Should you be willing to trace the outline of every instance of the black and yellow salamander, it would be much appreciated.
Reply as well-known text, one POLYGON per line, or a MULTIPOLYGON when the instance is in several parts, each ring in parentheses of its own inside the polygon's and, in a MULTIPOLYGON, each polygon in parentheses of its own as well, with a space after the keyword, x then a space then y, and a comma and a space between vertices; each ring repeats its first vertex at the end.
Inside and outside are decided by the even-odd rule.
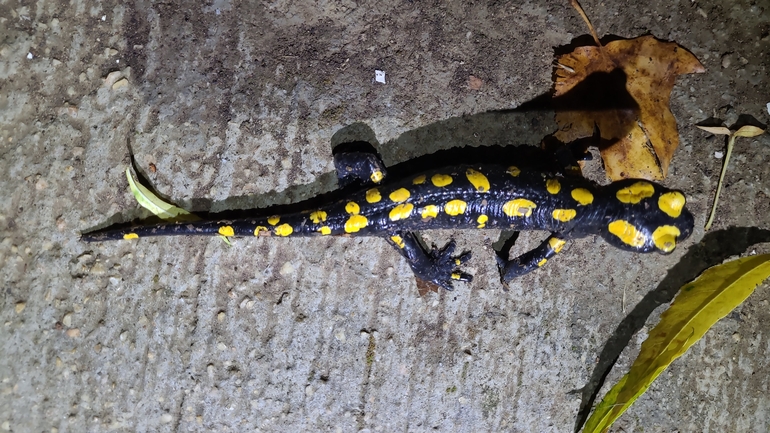
POLYGON ((103 229, 82 235, 88 242, 170 235, 200 235, 293 237, 298 236, 375 236, 384 238, 405 257, 418 278, 451 290, 453 281, 470 281, 472 277, 459 269, 471 257, 469 252, 454 257, 455 243, 452 239, 444 248, 425 250, 416 231, 433 229, 475 229, 544 230, 551 233, 539 246, 511 260, 499 260, 502 279, 506 282, 542 266, 561 250, 570 239, 599 235, 612 245, 628 251, 671 253, 679 240, 687 239, 693 229, 693 216, 685 207, 686 200, 682 193, 645 180, 626 180, 598 186, 580 177, 571 177, 514 163, 463 163, 392 178, 376 153, 352 151, 334 155, 341 188, 335 198, 298 204, 300 210, 271 214, 258 209, 231 219, 209 218, 198 221, 103 229))

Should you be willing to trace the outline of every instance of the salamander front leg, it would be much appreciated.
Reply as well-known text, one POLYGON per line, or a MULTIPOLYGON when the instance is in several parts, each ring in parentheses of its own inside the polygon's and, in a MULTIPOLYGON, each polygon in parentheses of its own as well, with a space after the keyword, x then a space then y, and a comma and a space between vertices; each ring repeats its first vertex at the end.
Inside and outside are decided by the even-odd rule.
POLYGON ((386 168, 379 155, 371 144, 366 142, 353 142, 341 144, 334 149, 334 162, 340 187, 345 187, 356 183, 364 185, 379 184, 386 176, 386 168))
POLYGON ((498 263, 502 279, 504 283, 508 282, 519 276, 526 274, 542 266, 551 258, 561 251, 566 241, 554 233, 537 247, 511 260, 505 260, 498 257, 498 263))
MULTIPOLYGON (((387 239, 408 261, 418 279, 449 290, 453 289, 452 285, 453 281, 472 281, 472 276, 458 269, 471 258, 471 252, 465 252, 458 256, 452 256, 456 246, 454 239, 449 241, 443 248, 439 249, 434 246, 429 252, 424 249, 415 233, 409 232, 396 231, 391 233, 387 239)), ((421 295, 428 291, 420 288, 421 295)))

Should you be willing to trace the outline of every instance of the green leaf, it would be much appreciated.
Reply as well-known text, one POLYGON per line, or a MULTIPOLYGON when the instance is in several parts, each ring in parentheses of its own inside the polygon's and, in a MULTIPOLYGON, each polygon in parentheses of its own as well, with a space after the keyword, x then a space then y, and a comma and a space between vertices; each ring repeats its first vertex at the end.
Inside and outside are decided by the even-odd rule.
POLYGON ((130 168, 126 168, 126 174, 131 191, 138 203, 143 207, 162 219, 176 219, 181 216, 192 216, 188 211, 165 202, 159 198, 148 189, 134 180, 130 172, 130 168))
POLYGON ((761 283, 770 276, 770 254, 743 258, 709 268, 694 281, 681 288, 679 293, 667 311, 662 314, 659 324, 653 329, 641 347, 640 353, 629 371, 607 394, 594 411, 586 423, 583 433, 605 432, 620 415, 640 396, 644 393, 659 374, 703 336, 710 327, 744 301, 755 289, 761 283))

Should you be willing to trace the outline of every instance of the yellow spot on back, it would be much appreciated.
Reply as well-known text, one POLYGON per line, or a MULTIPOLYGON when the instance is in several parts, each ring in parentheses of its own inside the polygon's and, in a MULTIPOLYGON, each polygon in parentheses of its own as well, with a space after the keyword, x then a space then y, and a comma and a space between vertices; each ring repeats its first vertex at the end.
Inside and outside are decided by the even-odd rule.
POLYGON ((680 215, 683 208, 686 203, 686 199, 682 193, 676 191, 670 192, 661 195, 658 201, 658 205, 661 210, 668 215, 674 218, 678 218, 680 215))
POLYGON ((380 201, 381 199, 381 195, 378 189, 374 188, 369 190, 366 193, 366 201, 369 203, 376 203, 380 201))
POLYGON ((323 235, 327 235, 331 234, 331 231, 330 227, 326 226, 323 226, 317 230, 323 235))
POLYGON ((399 248, 404 248, 405 244, 403 239, 402 237, 398 235, 395 235, 390 238, 399 248))
POLYGON ((424 184, 426 180, 426 175, 420 175, 416 177, 412 180, 413 185, 417 185, 424 184))
POLYGON ((269 234, 269 230, 264 226, 256 226, 254 230, 254 236, 261 236, 263 232, 266 236, 267 235, 269 234))
POLYGON ((410 203, 404 203, 398 205, 392 209, 389 215, 390 220, 395 221, 408 218, 410 216, 414 206, 410 203))
POLYGON ((134 233, 126 233, 128 234, 124 234, 123 239, 128 240, 133 239, 137 239, 139 238, 138 234, 134 233))
POLYGON ((520 198, 509 201, 503 205, 503 212, 507 215, 511 217, 527 217, 531 216, 532 212, 537 206, 535 203, 529 200, 520 198))
POLYGON ((466 177, 475 188, 479 192, 488 192, 490 189, 490 184, 486 176, 480 172, 475 170, 469 167, 466 172, 466 177))
POLYGON ((594 198, 591 192, 584 188, 577 188, 571 191, 571 197, 581 205, 585 206, 590 204, 593 202, 594 198))
POLYGON ((280 220, 280 216, 272 216, 267 219, 268 224, 275 226, 280 220))
POLYGON ((485 228, 486 224, 488 220, 488 216, 486 215, 480 215, 477 219, 478 226, 476 227, 480 229, 485 228))
POLYGON ((518 167, 514 166, 510 166, 509 168, 508 166, 507 173, 510 175, 514 177, 518 177, 520 175, 521 171, 518 167))
POLYGON ((278 226, 275 229, 275 233, 280 236, 288 236, 293 233, 293 229, 289 224, 285 223, 278 226))
POLYGON ((553 179, 549 179, 546 181, 546 185, 547 191, 551 194, 556 194, 560 191, 561 187, 560 182, 556 179, 551 178, 553 179))
POLYGON ((608 226, 609 232, 616 236, 624 243, 633 247, 639 247, 645 244, 646 239, 643 233, 641 232, 634 226, 628 222, 623 220, 618 220, 611 222, 608 226))
POLYGON ((541 267, 546 264, 547 260, 548 259, 544 258, 538 262, 537 265, 539 267, 541 267))
POLYGON ((358 204, 354 202, 351 201, 346 204, 345 208, 346 212, 352 215, 356 215, 360 213, 360 208, 358 204))
POLYGON ((316 224, 326 221, 327 217, 327 213, 326 212, 322 210, 318 210, 311 213, 310 216, 311 221, 316 224))
POLYGON ((442 174, 436 174, 431 177, 431 181, 435 187, 443 187, 448 185, 452 183, 453 180, 451 176, 442 174))
POLYGON ((563 222, 567 222, 575 218, 576 214, 576 210, 572 209, 555 209, 552 213, 553 218, 559 221, 563 222))
POLYGON ((654 194, 654 186, 648 182, 641 181, 633 184, 625 188, 620 189, 616 194, 618 200, 624 203, 633 204, 637 204, 643 199, 650 197, 654 194))
POLYGON ((566 241, 558 238, 553 237, 549 239, 549 245, 553 250, 556 253, 560 253, 560 252, 566 243, 566 241))
POLYGON ((461 200, 452 200, 445 204, 444 210, 448 215, 454 216, 462 214, 466 211, 467 203, 461 200))
POLYGON ((660 226, 653 232, 652 237, 655 246, 660 250, 667 253, 673 251, 676 246, 676 238, 680 235, 680 231, 677 227, 668 225, 660 226))
POLYGON ((234 231, 232 227, 230 226, 223 226, 218 229, 218 233, 223 236, 234 236, 234 231))
POLYGON ((421 216, 423 219, 434 218, 437 216, 439 210, 437 206, 433 205, 428 205, 423 208, 421 212, 421 216))
POLYGON ((361 215, 352 215, 346 222, 344 228, 347 233, 354 233, 367 226, 368 222, 367 218, 361 215))
POLYGON ((377 170, 370 175, 370 179, 375 183, 380 183, 384 177, 383 173, 381 171, 377 170))
POLYGON ((407 189, 403 188, 399 188, 391 193, 389 196, 390 200, 398 203, 406 201, 410 196, 410 192, 407 189))

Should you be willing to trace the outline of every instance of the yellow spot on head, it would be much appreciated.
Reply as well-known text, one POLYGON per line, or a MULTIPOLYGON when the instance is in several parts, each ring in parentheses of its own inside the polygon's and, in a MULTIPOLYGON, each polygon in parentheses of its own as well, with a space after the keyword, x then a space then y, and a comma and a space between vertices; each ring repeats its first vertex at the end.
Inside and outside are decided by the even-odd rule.
POLYGON ((503 212, 507 215, 511 217, 527 217, 531 216, 533 210, 537 207, 535 203, 529 200, 519 198, 509 201, 503 205, 503 212))
POLYGON ((402 237, 398 235, 393 235, 395 236, 391 236, 391 240, 400 248, 404 248, 405 244, 403 239, 402 237))
POLYGON ((269 230, 264 226, 257 226, 254 230, 254 236, 260 236, 263 232, 266 236, 267 235, 269 234, 269 230))
POLYGON ((407 218, 410 216, 414 206, 410 203, 404 203, 398 205, 394 208, 393 208, 389 214, 390 221, 396 221, 407 218))
POLYGON ((547 191, 551 194, 556 194, 560 191, 561 187, 560 182, 556 179, 549 179, 546 181, 546 185, 547 191))
POLYGON ((478 224, 477 228, 482 229, 480 228, 485 228, 486 224, 488 220, 488 216, 486 215, 480 215, 477 219, 478 224))
POLYGON ((293 233, 293 229, 289 224, 285 223, 278 226, 275 229, 275 233, 280 236, 288 236, 293 233))
POLYGON ((375 183, 380 183, 384 177, 383 173, 381 171, 377 170, 370 175, 371 180, 375 183))
POLYGON ((514 166, 510 166, 507 170, 507 173, 512 176, 514 177, 518 177, 520 175, 521 171, 518 167, 514 166))
POLYGON ((327 213, 326 212, 322 210, 318 210, 311 213, 310 216, 311 221, 316 224, 326 221, 327 217, 327 213))
POLYGON ((547 260, 548 259, 544 258, 538 262, 537 265, 539 267, 541 267, 546 264, 547 260))
POLYGON ((680 215, 683 208, 686 203, 686 199, 682 193, 675 191, 673 192, 669 192, 661 195, 658 201, 658 205, 661 210, 672 218, 678 218, 680 215))
POLYGON ((616 194, 617 199, 623 203, 633 204, 637 204, 643 199, 650 197, 654 194, 654 188, 652 184, 644 181, 639 181, 625 188, 620 189, 616 194))
POLYGON ((223 226, 218 229, 218 233, 223 236, 234 236, 234 231, 232 227, 230 226, 223 226))
POLYGON ((439 210, 437 206, 433 205, 428 205, 423 208, 421 212, 421 216, 423 219, 434 218, 437 216, 439 210))
POLYGON ((399 188, 391 193, 389 196, 390 200, 394 202, 398 203, 406 201, 410 197, 410 193, 407 189, 403 188, 399 188))
POLYGON ((358 204, 354 202, 351 201, 346 204, 345 208, 346 212, 352 215, 356 215, 360 213, 360 208, 358 204))
POLYGON ((344 228, 347 233, 354 233, 367 226, 368 222, 367 218, 361 215, 352 215, 346 222, 344 228))
POLYGON ((461 200, 452 200, 445 204, 444 210, 448 215, 454 216, 462 214, 466 211, 467 203, 461 200))
POLYGON ((674 250, 676 246, 676 239, 680 234, 680 230, 673 226, 666 225, 659 227, 653 232, 652 237, 654 243, 657 248, 662 251, 668 253, 674 250))
POLYGON ((416 177, 415 177, 412 182, 413 185, 417 185, 424 184, 426 180, 426 175, 420 175, 416 177))
POLYGON ((572 209, 555 209, 552 213, 553 218, 559 221, 563 222, 567 222, 575 218, 576 214, 576 210, 572 209))
POLYGON ((646 240, 644 234, 638 230, 635 226, 628 222, 623 220, 612 221, 608 226, 609 232, 618 237, 623 243, 636 248, 643 246, 646 240))
POLYGON ((323 235, 327 235, 331 234, 331 231, 330 227, 326 226, 323 226, 317 230, 323 235))
POLYGON ((124 234, 123 239, 128 240, 133 239, 137 239, 139 238, 138 234, 134 233, 126 233, 128 234, 124 234))
POLYGON ((431 181, 435 187, 443 187, 448 185, 452 183, 453 180, 451 176, 442 174, 436 174, 431 177, 431 181))
POLYGON ((591 204, 594 198, 591 192, 584 188, 577 188, 571 191, 571 197, 581 205, 585 206, 591 204))
POLYGON ((381 199, 381 195, 378 189, 374 188, 369 190, 366 193, 366 201, 369 203, 376 203, 380 201, 381 199))
POLYGON ((267 221, 269 224, 274 226, 275 225, 280 221, 280 216, 270 216, 267 221))
POLYGON ((549 245, 556 254, 560 253, 560 252, 566 243, 566 241, 558 238, 552 237, 549 241, 549 245))
POLYGON ((490 183, 485 175, 473 169, 468 168, 466 172, 466 177, 475 188, 479 192, 488 192, 490 189, 490 183))

